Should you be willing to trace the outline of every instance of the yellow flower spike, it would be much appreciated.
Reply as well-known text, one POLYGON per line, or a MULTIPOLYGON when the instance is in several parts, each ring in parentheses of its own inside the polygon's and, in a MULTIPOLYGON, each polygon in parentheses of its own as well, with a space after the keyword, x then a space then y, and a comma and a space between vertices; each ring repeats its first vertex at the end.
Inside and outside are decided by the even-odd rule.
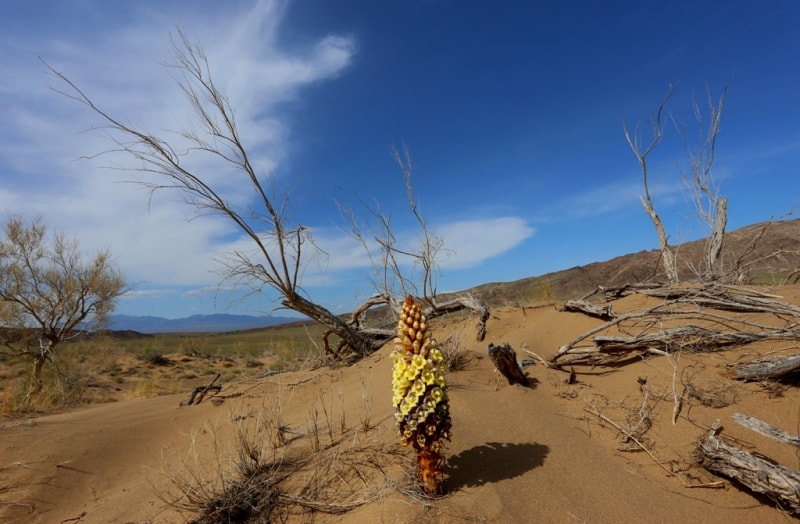
POLYGON ((426 388, 426 386, 424 382, 418 381, 413 384, 413 389, 416 395, 421 395, 425 392, 426 388))
POLYGON ((442 389, 439 387, 435 387, 431 392, 431 396, 435 402, 439 402, 444 398, 444 394, 442 389))
POLYGON ((427 318, 409 295, 404 302, 398 323, 395 347, 391 357, 393 362, 392 385, 392 401, 395 408, 395 416, 403 445, 409 444, 417 451, 417 472, 424 490, 429 495, 441 495, 445 463, 443 454, 444 441, 450 439, 451 422, 446 391, 446 368, 443 355, 436 342, 429 336, 427 318))

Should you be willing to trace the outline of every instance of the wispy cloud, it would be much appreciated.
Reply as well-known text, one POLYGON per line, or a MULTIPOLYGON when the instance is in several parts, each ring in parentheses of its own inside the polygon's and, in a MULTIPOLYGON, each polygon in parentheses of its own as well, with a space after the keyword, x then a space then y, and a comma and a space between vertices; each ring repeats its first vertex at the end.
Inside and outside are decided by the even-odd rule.
MULTIPOLYGON (((537 211, 536 222, 548 222, 585 220, 631 209, 641 210, 640 198, 644 193, 641 181, 634 176, 630 181, 618 181, 581 190, 560 199, 549 205, 540 207, 537 211)), ((670 206, 680 199, 684 186, 679 175, 675 173, 674 182, 663 181, 651 182, 649 187, 651 195, 656 201, 657 206, 670 206)))
MULTIPOLYGON (((22 32, 0 35, 0 53, 12 57, 0 77, 0 110, 5 114, 0 130, 0 203, 9 214, 42 215, 47 223, 79 240, 86 250, 110 249, 129 281, 157 287, 200 286, 216 280, 213 260, 225 246, 217 241, 231 233, 231 226, 219 217, 204 217, 190 222, 193 213, 176 194, 162 193, 149 200, 148 193, 122 181, 133 179, 133 174, 102 169, 104 165, 129 162, 112 155, 90 161, 85 159, 112 147, 98 132, 83 132, 98 123, 87 109, 50 90, 66 88, 55 79, 47 76, 37 54, 80 86, 98 105, 128 124, 156 134, 189 129, 188 106, 175 82, 177 71, 160 65, 170 61, 169 35, 176 39, 175 26, 177 22, 193 42, 196 38, 206 51, 212 75, 235 109, 240 132, 256 163, 267 172, 285 156, 287 134, 291 126, 279 109, 281 103, 297 97, 304 86, 337 76, 348 67, 357 48, 354 40, 346 35, 324 35, 304 49, 288 51, 277 44, 286 5, 285 1, 261 0, 243 10, 218 9, 177 21, 138 4, 132 5, 133 14, 110 21, 109 25, 86 31, 86 38, 38 40, 35 48, 22 32)), ((225 172, 210 164, 194 166, 213 177, 233 203, 244 203, 251 195, 225 172)), ((153 296, 157 291, 131 291, 126 298, 153 296)), ((171 135, 180 144, 179 136, 171 135)))
POLYGON ((161 298, 174 295, 178 292, 174 289, 149 289, 147 290, 132 290, 125 293, 122 298, 134 300, 137 299, 146 299, 161 298))
POLYGON ((518 217, 500 217, 483 220, 458 221, 436 227, 436 233, 444 239, 445 246, 450 252, 449 256, 442 261, 442 268, 455 269, 471 268, 479 265, 486 260, 496 257, 516 247, 535 233, 535 229, 524 220, 518 217))

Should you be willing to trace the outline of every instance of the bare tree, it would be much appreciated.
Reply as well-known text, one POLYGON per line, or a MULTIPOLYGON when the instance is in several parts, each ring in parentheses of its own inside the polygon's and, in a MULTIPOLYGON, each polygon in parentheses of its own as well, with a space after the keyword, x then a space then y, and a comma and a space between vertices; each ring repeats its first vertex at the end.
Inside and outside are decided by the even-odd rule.
POLYGON ((247 284, 255 294, 268 288, 282 296, 282 306, 300 313, 328 327, 330 331, 340 337, 345 345, 362 355, 372 352, 393 335, 388 331, 370 332, 350 323, 305 296, 300 286, 300 277, 305 264, 316 250, 309 228, 292 221, 288 208, 289 196, 275 191, 266 177, 257 172, 240 135, 230 102, 213 81, 206 56, 200 47, 191 43, 183 32, 178 31, 179 38, 173 40, 174 68, 182 75, 178 82, 190 106, 196 127, 179 135, 190 144, 188 148, 179 150, 167 139, 127 124, 107 113, 64 74, 45 64, 50 72, 67 86, 57 91, 87 107, 103 120, 102 129, 116 145, 110 152, 122 152, 134 161, 128 168, 152 178, 138 181, 153 192, 163 189, 176 190, 186 203, 200 214, 219 214, 230 220, 252 243, 255 252, 234 251, 224 260, 223 279, 247 284), (234 204, 208 176, 196 171, 188 159, 203 156, 221 161, 230 169, 231 174, 249 185, 257 200, 254 206, 240 207, 234 204))
POLYGON ((361 314, 371 307, 387 304, 398 314, 401 302, 407 294, 416 295, 425 305, 422 311, 429 319, 460 310, 471 310, 479 316, 477 338, 481 342, 485 336, 485 325, 489 315, 489 308, 475 297, 467 295, 454 296, 442 302, 437 290, 437 280, 442 253, 446 251, 444 240, 430 228, 421 210, 413 189, 414 162, 407 146, 403 144, 402 148, 392 146, 391 155, 402 174, 410 211, 418 229, 417 245, 406 247, 399 245, 392 222, 391 215, 375 208, 369 210, 374 220, 371 225, 361 225, 352 209, 339 203, 340 212, 351 222, 351 234, 364 248, 370 259, 374 274, 373 285, 378 293, 355 311, 352 323, 358 322, 356 314, 361 314), (420 272, 411 275, 402 269, 404 261, 420 272), (373 250, 373 241, 377 248, 373 250))
POLYGON ((55 358, 57 346, 65 340, 76 335, 80 329, 95 329, 103 324, 116 305, 116 301, 125 289, 124 279, 112 265, 110 254, 103 250, 87 261, 81 254, 77 241, 69 241, 61 234, 57 234, 49 242, 46 227, 39 217, 27 224, 21 217, 11 217, 4 223, 4 238, 0 239, 0 337, 4 353, 32 358, 33 364, 28 400, 43 388, 42 371, 48 361, 57 368, 55 358))
POLYGON ((411 212, 419 227, 420 233, 418 240, 419 245, 415 251, 402 251, 389 244, 382 244, 386 251, 395 251, 411 258, 422 270, 422 275, 419 280, 422 285, 422 289, 415 292, 430 306, 435 306, 435 298, 437 294, 437 282, 438 270, 437 266, 444 247, 443 239, 431 231, 419 207, 419 203, 414 195, 412 179, 414 171, 414 166, 411 154, 407 146, 404 143, 401 150, 393 146, 391 150, 392 157, 401 171, 405 185, 407 197, 411 212))
POLYGON ((698 138, 696 144, 689 144, 686 139, 687 133, 683 133, 685 150, 689 166, 689 173, 683 172, 684 181, 689 189, 699 217, 708 226, 710 235, 706 243, 704 279, 714 281, 722 276, 721 254, 727 223, 727 199, 721 193, 712 171, 716 152, 716 143, 720 130, 721 116, 727 96, 727 89, 725 89, 717 102, 713 100, 710 90, 707 86, 708 124, 704 121, 703 111, 697 103, 693 103, 693 111, 698 130, 698 138))
POLYGON ((668 280, 674 283, 678 282, 679 278, 676 257, 662 221, 655 208, 652 196, 649 189, 648 176, 648 157, 660 144, 663 138, 664 114, 668 103, 676 91, 679 85, 675 84, 670 86, 667 94, 659 106, 655 116, 651 118, 652 139, 646 146, 642 146, 638 125, 632 135, 628 128, 627 122, 623 120, 623 128, 626 139, 639 164, 642 176, 644 195, 640 197, 641 204, 649 216, 656 230, 659 239, 662 264, 668 280))
MULTIPOLYGON (((695 102, 692 107, 699 133, 695 143, 690 143, 686 132, 673 116, 671 118, 683 140, 684 149, 688 162, 688 172, 681 168, 683 181, 688 188, 700 220, 709 227, 710 233, 704 256, 705 268, 701 277, 706 280, 717 280, 722 276, 721 253, 727 222, 727 200, 721 193, 713 175, 717 138, 719 134, 722 111, 727 97, 727 88, 716 104, 712 99, 710 89, 707 89, 708 109, 708 124, 704 120, 702 108, 695 102)), ((669 282, 676 283, 680 280, 675 249, 670 244, 663 222, 657 212, 649 188, 648 157, 660 144, 663 138, 666 109, 679 84, 672 84, 651 121, 652 138, 645 147, 642 143, 638 127, 632 134, 624 120, 623 127, 625 138, 636 158, 642 175, 644 195, 639 198, 654 225, 659 239, 663 267, 669 282)))

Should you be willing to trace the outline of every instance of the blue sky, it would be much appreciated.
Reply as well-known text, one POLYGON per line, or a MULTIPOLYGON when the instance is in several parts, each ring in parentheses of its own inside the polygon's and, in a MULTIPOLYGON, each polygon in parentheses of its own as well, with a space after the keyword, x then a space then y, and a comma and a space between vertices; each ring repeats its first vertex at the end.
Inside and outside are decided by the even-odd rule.
MULTIPOLYGON (((170 36, 177 26, 206 50, 215 81, 231 99, 246 144, 279 188, 292 189, 294 219, 310 228, 326 255, 309 261, 302 285, 308 296, 342 313, 371 294, 368 258, 344 232, 348 226, 337 210, 336 201, 345 202, 367 218, 361 203, 377 202, 392 215, 398 239, 413 244, 416 233, 408 213, 401 174, 390 157, 390 146, 406 143, 415 160, 415 192, 432 229, 443 237, 449 255, 441 261, 440 291, 458 290, 487 282, 516 280, 658 246, 657 237, 637 198, 642 192, 640 171, 622 133, 622 121, 646 123, 673 81, 681 83, 669 107, 677 120, 693 126, 691 102, 705 103, 707 85, 715 97, 728 88, 714 174, 729 202, 729 230, 794 212, 800 200, 800 84, 800 3, 788 0, 765 3, 738 1, 537 1, 496 4, 467 0, 410 0, 401 2, 273 0, 107 2, 98 0, 5 1, 0 3, 0 208, 5 213, 40 215, 54 228, 79 239, 84 250, 109 249, 132 285, 117 312, 175 318, 210 312, 270 313, 276 304, 272 295, 255 298, 218 288, 215 257, 242 244, 236 230, 219 217, 196 217, 174 194, 160 193, 152 200, 123 173, 102 168, 107 162, 82 158, 108 149, 109 143, 88 128, 99 123, 86 109, 51 91, 60 84, 45 72, 39 57, 67 75, 110 113, 153 131, 184 129, 189 111, 165 63, 171 61, 170 36)), ((674 243, 707 234, 687 197, 678 166, 684 159, 679 133, 668 125, 664 142, 651 159, 650 189, 674 243)), ((237 186, 225 186, 238 199, 237 186)))

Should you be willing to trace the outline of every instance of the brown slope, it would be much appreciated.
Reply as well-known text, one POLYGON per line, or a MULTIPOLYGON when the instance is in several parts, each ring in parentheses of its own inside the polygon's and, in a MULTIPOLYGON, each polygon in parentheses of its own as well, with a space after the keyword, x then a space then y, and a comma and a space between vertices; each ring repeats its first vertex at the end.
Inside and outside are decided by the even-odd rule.
MULTIPOLYGON (((737 489, 686 488, 677 477, 715 480, 692 468, 689 458, 693 445, 714 418, 727 418, 736 409, 792 429, 799 397, 791 390, 776 400, 754 386, 736 385, 737 404, 718 410, 691 402, 677 425, 670 423, 672 367, 666 359, 639 360, 617 370, 583 370, 574 385, 564 385, 564 374, 537 366, 527 369, 535 387, 506 386, 484 356, 487 342, 509 342, 525 357, 523 347, 544 356, 598 322, 584 316, 544 307, 535 309, 497 308, 489 322, 486 342, 474 342, 472 320, 441 319, 432 327, 439 338, 454 340, 474 357, 466 370, 449 373, 454 438, 447 451, 450 461, 449 496, 427 504, 390 488, 377 499, 343 515, 288 515, 289 522, 602 522, 779 522, 786 520, 780 511, 737 489), (646 435, 661 466, 645 453, 619 452, 622 439, 614 428, 587 414, 586 407, 599 407, 612 419, 622 423, 646 404, 652 428, 646 435), (650 389, 645 403, 638 378, 645 378, 650 389)), ((155 492, 169 490, 164 474, 180 469, 182 461, 204 465, 204 479, 213 479, 219 464, 230 466, 236 453, 232 432, 244 422, 267 433, 276 416, 287 429, 288 448, 303 456, 313 452, 315 419, 323 446, 331 440, 338 462, 378 460, 382 475, 347 478, 340 486, 368 494, 387 481, 400 482, 404 477, 402 465, 411 466, 411 453, 399 446, 390 404, 389 346, 351 367, 286 373, 226 386, 221 395, 227 398, 219 406, 207 401, 198 406, 178 407, 178 396, 120 403, 0 426, 0 472, 6 491, 0 491, 0 522, 82 522, 86 523, 181 522, 183 518, 162 506, 155 492)), ((693 380, 721 381, 720 364, 737 358, 734 353, 699 356, 685 355, 681 365, 694 371, 693 380)), ((793 450, 765 447, 759 437, 742 432, 738 438, 781 460, 795 460, 793 450)), ((614 304, 619 313, 641 306, 640 297, 629 297, 614 304)), ((345 493, 336 489, 327 501, 345 493)))
MULTIPOLYGON (((510 282, 489 283, 467 290, 491 306, 510 304, 526 304, 579 297, 596 289, 598 285, 613 286, 639 282, 664 280, 664 275, 659 266, 660 260, 658 249, 624 255, 608 260, 510 282)), ((755 224, 729 232, 725 236, 722 258, 725 269, 730 271, 735 267, 743 268, 742 278, 744 282, 776 284, 780 283, 800 267, 800 219, 755 224)), ((697 279, 697 268, 701 268, 706 239, 681 244, 676 250, 681 278, 686 280, 697 279)))

